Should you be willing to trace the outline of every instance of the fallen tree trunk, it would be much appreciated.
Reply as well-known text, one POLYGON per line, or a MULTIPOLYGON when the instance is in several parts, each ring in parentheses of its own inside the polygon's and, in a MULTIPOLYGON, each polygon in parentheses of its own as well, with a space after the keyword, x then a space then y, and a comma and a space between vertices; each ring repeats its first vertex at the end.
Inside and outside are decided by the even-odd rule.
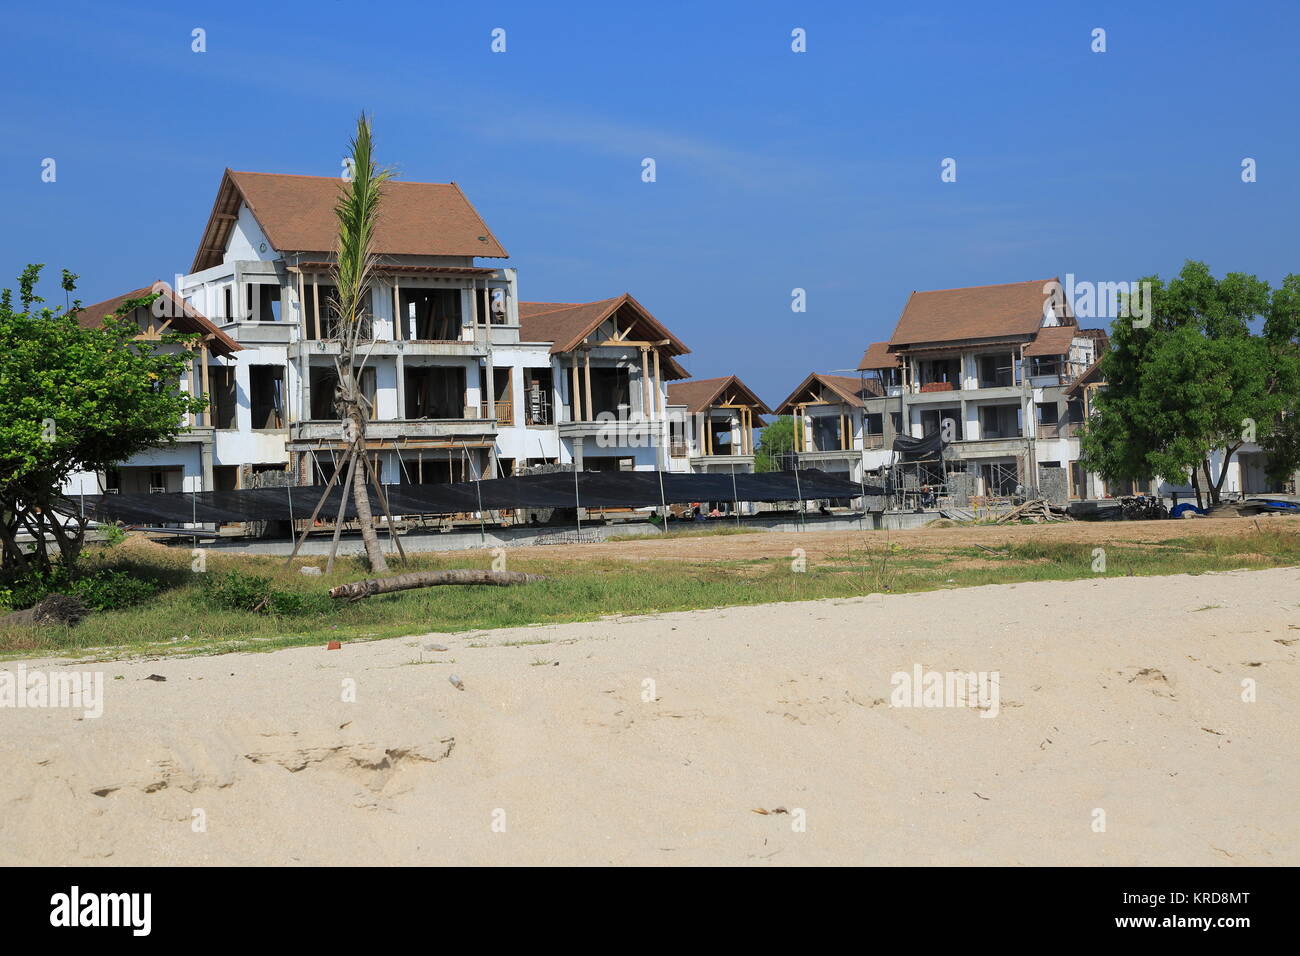
POLYGON ((336 599, 345 598, 351 601, 357 601, 373 595, 411 589, 447 585, 483 585, 506 586, 544 581, 544 576, 519 572, 466 569, 452 569, 439 571, 415 572, 377 579, 370 579, 337 586, 330 589, 329 596, 336 599))

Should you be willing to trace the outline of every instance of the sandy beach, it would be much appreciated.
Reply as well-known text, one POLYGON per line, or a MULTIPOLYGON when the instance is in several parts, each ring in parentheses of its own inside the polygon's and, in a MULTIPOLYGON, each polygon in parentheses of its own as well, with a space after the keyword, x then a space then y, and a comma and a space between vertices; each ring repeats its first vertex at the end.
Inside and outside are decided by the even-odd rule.
POLYGON ((0 864, 867 864, 1294 865, 1300 862, 1300 569, 1026 584, 916 594, 678 613, 577 624, 419 637, 266 653, 86 664, 62 660, 24 661, 29 672, 103 671, 103 716, 72 709, 0 708, 0 864), (893 707, 893 674, 997 672, 998 706, 893 707))

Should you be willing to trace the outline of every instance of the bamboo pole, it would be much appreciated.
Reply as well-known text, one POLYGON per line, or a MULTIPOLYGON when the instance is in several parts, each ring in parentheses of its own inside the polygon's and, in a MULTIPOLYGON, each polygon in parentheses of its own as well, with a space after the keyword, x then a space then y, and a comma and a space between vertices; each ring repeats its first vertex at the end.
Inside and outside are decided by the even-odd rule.
MULTIPOLYGON (((311 517, 286 562, 286 567, 289 566, 301 547, 320 513, 330 491, 338 479, 340 470, 336 467, 313 511, 311 517)), ((313 452, 313 462, 315 457, 313 452)))
POLYGON ((352 482, 356 461, 357 450, 355 444, 350 446, 347 461, 347 474, 343 485, 339 509, 335 523, 330 551, 325 571, 327 575, 331 573, 336 554, 349 495, 354 493, 352 482))
POLYGON ((379 502, 387 520, 391 543, 395 545, 400 558, 405 564, 406 556, 402 544, 396 533, 393 517, 388 505, 387 497, 383 490, 377 470, 370 460, 369 456, 363 455, 364 461, 372 484, 376 491, 379 502))

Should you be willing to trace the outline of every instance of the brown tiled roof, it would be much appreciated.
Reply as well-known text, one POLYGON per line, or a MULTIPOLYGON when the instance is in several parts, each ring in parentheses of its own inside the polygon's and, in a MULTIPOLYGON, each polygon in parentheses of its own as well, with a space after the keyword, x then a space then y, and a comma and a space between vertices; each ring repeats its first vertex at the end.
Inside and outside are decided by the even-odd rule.
POLYGON ((865 352, 857 369, 864 371, 871 371, 883 369, 896 368, 900 366, 900 361, 897 355, 888 351, 889 343, 885 342, 877 342, 870 345, 865 352))
POLYGON ((152 285, 131 291, 106 300, 83 307, 75 316, 79 327, 87 329, 98 328, 109 315, 116 315, 119 308, 129 300, 143 298, 157 291, 164 298, 171 301, 165 314, 170 317, 174 314, 170 328, 178 332, 195 333, 212 337, 212 353, 220 355, 226 355, 243 349, 235 340, 221 330, 205 316, 179 296, 162 280, 157 280, 152 285))
POLYGON ((582 303, 557 303, 535 302, 518 302, 518 308, 521 318, 547 312, 575 308, 582 303))
POLYGON ((668 389, 668 404, 686 406, 688 411, 692 413, 701 412, 710 407, 719 396, 733 387, 744 395, 747 400, 743 403, 751 406, 757 414, 771 414, 771 411, 762 400, 735 375, 679 382, 670 385, 668 389))
POLYGON ((1073 340, 1076 336, 1078 331, 1076 327, 1071 325, 1043 327, 1039 330, 1033 342, 1024 348, 1024 356, 1040 356, 1068 354, 1073 340))
MULTIPOLYGON (((193 273, 219 264, 241 202, 249 207, 271 246, 280 252, 329 252, 335 250, 337 231, 334 209, 344 182, 338 178, 225 170, 210 217, 191 268, 193 273)), ((508 255, 456 184, 419 183, 391 180, 383 184, 373 251, 378 255, 411 255, 504 258, 508 255)))
MULTIPOLYGON (((407 265, 382 262, 373 267, 372 274, 377 276, 424 275, 463 277, 490 277, 496 275, 498 270, 490 267, 407 265)), ((293 268, 305 273, 333 273, 337 267, 336 263, 325 261, 297 262, 293 268)))
POLYGON ((806 389, 815 382, 825 386, 844 402, 855 407, 862 407, 865 403, 864 399, 873 397, 877 391, 872 385, 864 386, 862 380, 856 377, 818 373, 812 373, 776 407, 776 414, 788 414, 792 409, 796 398, 806 389))
POLYGON ((890 345, 897 346, 1013 336, 1032 336, 1042 323, 1045 304, 1051 292, 1044 289, 1056 278, 1008 284, 917 292, 912 293, 890 340, 890 345))
POLYGON ((552 342, 551 354, 567 352, 576 347, 605 321, 621 309, 628 309, 634 322, 642 323, 645 328, 644 340, 669 340, 660 355, 670 357, 691 351, 628 293, 617 297, 586 303, 549 303, 519 302, 519 311, 521 323, 520 336, 524 342, 552 342))

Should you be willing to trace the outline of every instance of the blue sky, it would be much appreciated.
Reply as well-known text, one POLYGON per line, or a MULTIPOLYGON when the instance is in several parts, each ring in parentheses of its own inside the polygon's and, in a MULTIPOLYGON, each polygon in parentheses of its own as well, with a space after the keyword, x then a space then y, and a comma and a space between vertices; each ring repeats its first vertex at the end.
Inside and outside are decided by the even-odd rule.
POLYGON ((693 348, 683 363, 697 377, 738 373, 773 403, 811 371, 853 368, 868 342, 888 336, 910 291, 1065 275, 1107 282, 1175 272, 1186 258, 1204 259, 1216 273, 1245 270, 1274 283, 1299 267, 1295 224, 1300 221, 1299 4, 927 4, 911 13, 820 3, 488 4, 277 2, 269 5, 69 2, 9 8, 1 41, 7 133, 0 142, 0 281, 7 285, 32 260, 81 274, 81 298, 91 302, 188 268, 223 168, 335 175, 358 110, 373 111, 380 157, 410 181, 458 181, 512 255, 524 300, 583 301, 630 291, 693 348), (807 289, 807 313, 791 313, 791 289, 807 289), (957 159, 957 183, 939 181, 944 157, 957 159), (807 53, 790 51, 792 28, 807 30, 807 53), (191 52, 191 29, 207 30, 207 53, 191 52), (1242 158, 1257 160, 1258 182, 1241 182, 1242 158), (57 159, 57 183, 41 182, 43 158, 57 159), (1091 53, 1091 30, 1106 29, 1107 52, 1091 53), (657 182, 641 182, 641 160, 656 158, 657 182), (490 52, 491 30, 506 29, 506 53, 490 52))

